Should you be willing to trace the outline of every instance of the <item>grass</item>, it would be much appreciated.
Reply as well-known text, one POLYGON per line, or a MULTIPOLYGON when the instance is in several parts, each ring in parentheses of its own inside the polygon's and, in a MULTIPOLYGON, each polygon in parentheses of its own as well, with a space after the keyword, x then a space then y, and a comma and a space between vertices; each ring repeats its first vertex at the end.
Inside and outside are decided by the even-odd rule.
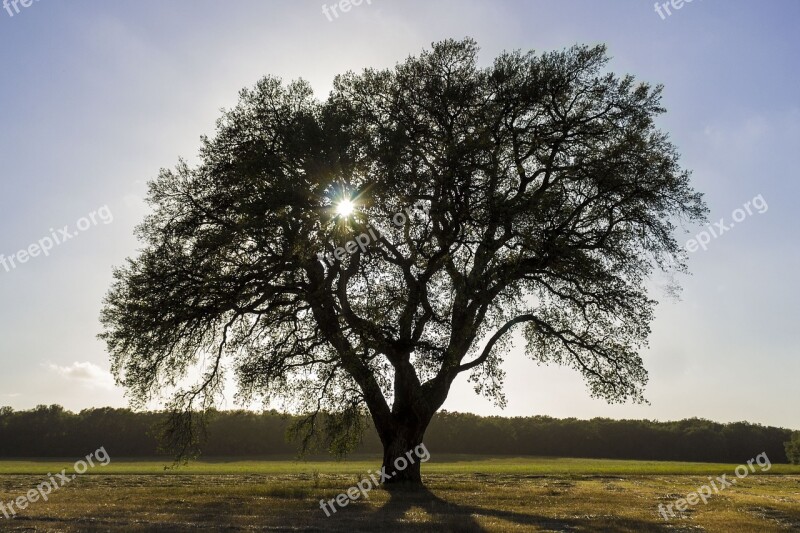
MULTIPOLYGON (((439 456, 422 466, 428 490, 420 493, 372 491, 368 499, 358 499, 328 518, 319 506, 320 499, 331 500, 362 479, 379 465, 378 458, 356 457, 346 462, 320 461, 248 461, 226 460, 196 462, 185 468, 164 471, 165 462, 113 460, 107 467, 98 467, 55 492, 48 502, 36 502, 10 521, 0 516, 0 531, 214 531, 438 531, 604 531, 615 532, 670 531, 770 532, 800 530, 800 466, 774 465, 767 474, 751 475, 667 523, 658 513, 658 505, 671 503, 706 484, 708 476, 732 475, 736 465, 720 464, 511 457, 439 456)), ((73 461, 1 461, 0 466, 0 501, 9 502, 45 480, 45 475, 69 466, 73 461)))
MULTIPOLYGON (((540 457, 492 457, 469 455, 439 455, 422 466, 425 474, 476 474, 559 475, 686 475, 720 474, 734 471, 736 464, 653 461, 642 461, 540 457)), ((365 475, 368 470, 374 470, 380 466, 380 457, 354 456, 344 461, 319 460, 300 461, 288 457, 266 460, 223 459, 194 461, 187 465, 176 468, 167 460, 144 460, 126 459, 114 460, 107 466, 90 469, 86 475, 233 475, 249 474, 282 475, 315 472, 328 474, 365 475)), ((0 475, 44 475, 66 468, 70 473, 74 460, 33 460, 0 460, 0 475)), ((774 464, 766 474, 779 475, 793 474, 800 475, 800 465, 774 464)))

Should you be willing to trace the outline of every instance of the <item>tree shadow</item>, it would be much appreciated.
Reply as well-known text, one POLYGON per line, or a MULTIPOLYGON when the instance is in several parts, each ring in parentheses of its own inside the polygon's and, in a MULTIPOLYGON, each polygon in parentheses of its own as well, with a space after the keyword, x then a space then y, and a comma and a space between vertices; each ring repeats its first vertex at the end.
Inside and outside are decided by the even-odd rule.
POLYGON ((360 530, 356 524, 365 526, 367 521, 371 531, 378 530, 412 532, 484 532, 489 530, 480 525, 479 517, 491 518, 510 523, 515 530, 534 531, 596 531, 628 533, 666 530, 665 526, 652 522, 606 515, 602 517, 582 516, 571 518, 554 518, 540 515, 534 512, 528 513, 463 504, 458 504, 442 499, 427 488, 398 488, 387 489, 390 495, 389 501, 376 511, 367 511, 365 507, 356 506, 340 511, 339 518, 351 523, 340 530, 354 532, 360 530))

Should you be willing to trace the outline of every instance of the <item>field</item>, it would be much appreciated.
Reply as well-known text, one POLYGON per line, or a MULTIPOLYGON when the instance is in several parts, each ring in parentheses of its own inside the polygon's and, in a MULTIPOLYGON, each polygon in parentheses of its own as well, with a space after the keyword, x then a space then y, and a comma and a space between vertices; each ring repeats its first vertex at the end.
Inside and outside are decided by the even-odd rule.
MULTIPOLYGON (((362 480, 380 463, 373 458, 356 457, 346 462, 277 460, 265 461, 202 461, 186 467, 165 470, 165 462, 118 460, 104 467, 98 466, 52 493, 48 502, 37 501, 9 521, 0 514, 0 531, 82 532, 167 531, 407 531, 602 531, 615 532, 672 531, 755 532, 800 531, 800 467, 774 464, 768 472, 751 474, 702 503, 689 508, 681 517, 666 521, 658 513, 658 504, 668 505, 708 483, 708 476, 733 478, 736 465, 716 464, 537 458, 491 458, 468 456, 441 456, 422 466, 427 488, 424 492, 372 490, 368 499, 361 498, 329 517, 320 509, 320 499, 330 500, 362 480)), ((9 503, 70 465, 72 461, 0 461, 0 501, 9 503)))

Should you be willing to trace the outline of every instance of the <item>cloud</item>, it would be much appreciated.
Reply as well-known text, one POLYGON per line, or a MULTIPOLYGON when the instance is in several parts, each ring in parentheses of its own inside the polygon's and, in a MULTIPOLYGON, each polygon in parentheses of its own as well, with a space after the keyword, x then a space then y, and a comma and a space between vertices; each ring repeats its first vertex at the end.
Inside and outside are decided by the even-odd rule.
POLYGON ((69 366, 61 366, 53 364, 48 365, 49 369, 55 372, 65 379, 82 383, 91 388, 101 388, 109 390, 113 389, 115 382, 113 377, 109 372, 90 362, 76 362, 69 366))

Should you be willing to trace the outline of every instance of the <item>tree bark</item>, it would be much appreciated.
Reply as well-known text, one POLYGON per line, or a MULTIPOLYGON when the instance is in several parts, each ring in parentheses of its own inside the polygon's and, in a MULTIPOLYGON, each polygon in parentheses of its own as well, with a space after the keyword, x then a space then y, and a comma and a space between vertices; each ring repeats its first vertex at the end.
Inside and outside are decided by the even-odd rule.
POLYGON ((421 468, 421 460, 419 455, 423 455, 419 449, 424 435, 425 428, 419 427, 399 427, 393 436, 384 443, 383 466, 384 472, 389 478, 384 480, 384 484, 388 487, 422 487, 421 468))

